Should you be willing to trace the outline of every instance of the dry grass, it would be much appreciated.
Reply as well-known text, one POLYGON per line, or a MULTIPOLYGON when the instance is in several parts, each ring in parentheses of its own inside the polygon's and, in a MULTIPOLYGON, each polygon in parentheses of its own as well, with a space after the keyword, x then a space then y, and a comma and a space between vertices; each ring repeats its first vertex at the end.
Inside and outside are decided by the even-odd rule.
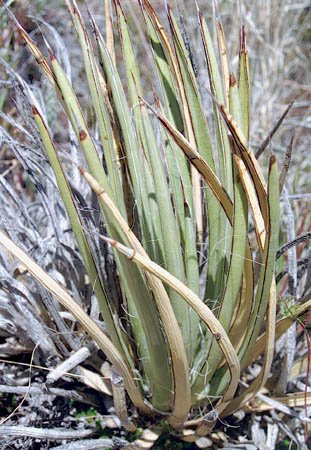
MULTIPOLYGON (((311 48, 310 7, 308 2, 294 3, 290 0, 267 0, 263 2, 242 2, 241 10, 247 33, 247 43, 250 59, 252 95, 251 108, 252 113, 251 144, 254 149, 258 148, 289 103, 295 101, 293 107, 268 147, 275 152, 280 166, 292 136, 294 137, 292 160, 282 199, 283 217, 283 232, 281 245, 310 230, 311 224, 310 212, 311 192, 309 176, 311 169, 310 148, 311 140, 310 123, 311 72, 309 56, 311 48)), ((0 333, 0 358, 11 359, 11 363, 1 363, 3 376, 1 382, 6 401, 13 402, 12 394, 4 389, 18 379, 19 387, 25 388, 25 393, 15 387, 20 416, 15 415, 8 419, 7 425, 26 424, 44 428, 47 423, 55 427, 53 441, 35 442, 35 435, 13 441, 6 436, 0 435, 0 443, 16 448, 50 448, 48 443, 61 441, 56 426, 71 428, 76 407, 63 402, 62 397, 70 396, 92 405, 101 412, 102 429, 117 421, 114 413, 108 414, 111 403, 108 396, 104 396, 104 405, 100 405, 95 390, 85 390, 83 383, 88 384, 102 361, 98 353, 86 352, 87 364, 92 373, 83 377, 79 368, 74 371, 80 383, 68 377, 61 380, 56 390, 45 394, 43 390, 45 379, 44 371, 35 367, 24 369, 17 364, 21 362, 46 366, 50 370, 60 363, 59 352, 64 359, 68 358, 67 345, 76 350, 91 344, 87 338, 71 331, 79 329, 73 318, 57 310, 49 295, 27 276, 5 253, 1 252, 0 333), (38 315, 43 301, 53 320, 38 315), (36 404, 38 393, 30 390, 37 387, 42 393, 42 406, 36 404), (54 323, 66 339, 61 342, 54 323)), ((52 175, 43 157, 33 154, 33 162, 24 162, 23 147, 13 146, 16 136, 32 152, 31 145, 23 130, 18 131, 15 123, 10 124, 2 118, 1 123, 9 136, 4 135, 0 155, 1 182, 0 197, 1 207, 0 226, 32 253, 43 266, 87 303, 93 316, 97 318, 96 303, 91 294, 79 256, 72 253, 73 240, 68 232, 62 235, 63 248, 57 247, 57 234, 60 227, 66 228, 66 220, 63 214, 60 199, 45 174, 52 175), (65 266, 65 258, 69 253, 75 264, 65 266), (39 194, 42 179, 47 195, 39 194), (37 182, 36 189, 31 186, 30 179, 37 182), (24 163, 24 168, 17 160, 17 155, 24 163)), ((71 66, 73 82, 83 105, 87 108, 89 98, 83 83, 82 64, 68 14, 60 0, 15 2, 14 9, 17 17, 37 41, 41 40, 40 34, 35 31, 35 23, 25 15, 43 17, 53 28, 46 30, 48 38, 53 41, 63 63, 71 66)), ((267 448, 282 448, 277 446, 286 437, 289 442, 303 446, 302 418, 304 414, 303 406, 294 413, 292 409, 284 413, 277 410, 260 416, 252 415, 249 428, 242 426, 245 437, 243 445, 261 445, 263 441, 267 448)), ((44 97, 51 126, 55 123, 55 140, 62 144, 68 132, 60 127, 54 99, 20 39, 16 35, 6 34, 8 28, 3 18, 0 36, 4 41, 0 54, 44 97)), ((275 374, 280 380, 276 392, 304 391, 305 378, 289 377, 297 355, 306 355, 307 348, 304 334, 292 329, 277 346, 275 374)), ((283 298, 297 298, 311 294, 310 245, 306 243, 289 251, 287 259, 281 260, 279 270, 287 265, 290 282, 284 283, 281 292, 283 298), (304 259, 306 268, 301 276, 299 261, 304 259)), ((236 55, 239 43, 236 38, 240 23, 240 14, 235 1, 223 0, 218 4, 226 35, 230 54, 236 55)), ((183 17, 192 42, 199 42, 194 2, 190 0, 177 1, 180 11, 188 11, 183 17)), ((232 427, 219 425, 220 432, 214 436, 213 448, 233 448, 221 443, 222 436, 240 439, 232 427)), ((205 73, 201 48, 195 44, 192 49, 203 89, 205 73)), ((14 102, 8 96, 2 111, 9 114, 22 126, 32 126, 25 115, 23 124, 14 112, 14 102)), ((104 23, 102 9, 97 1, 90 0, 88 4, 100 25, 104 23)), ((140 22, 138 10, 133 7, 134 0, 124 0, 134 26, 140 22)), ((212 25, 212 8, 209 1, 199 0, 199 6, 212 25)), ((165 11, 162 0, 153 0, 152 4, 164 16, 165 11)), ((148 67, 147 51, 137 55, 142 64, 148 67)), ((210 100, 207 90, 203 93, 208 117, 210 100)), ((97 216, 86 210, 87 220, 96 222, 97 216)), ((81 428, 89 428, 86 419, 77 419, 81 428)), ((137 27, 136 42, 143 40, 141 32, 137 27)), ((85 207, 82 199, 87 196, 81 187, 81 208, 85 207)), ((9 409, 3 408, 1 414, 6 420, 9 409)), ((116 441, 109 440, 109 445, 117 445, 116 441)), ((104 391, 102 384, 96 391, 104 391)), ((233 60, 233 71, 238 62, 233 60)), ((17 106, 26 109, 20 102, 17 106)))

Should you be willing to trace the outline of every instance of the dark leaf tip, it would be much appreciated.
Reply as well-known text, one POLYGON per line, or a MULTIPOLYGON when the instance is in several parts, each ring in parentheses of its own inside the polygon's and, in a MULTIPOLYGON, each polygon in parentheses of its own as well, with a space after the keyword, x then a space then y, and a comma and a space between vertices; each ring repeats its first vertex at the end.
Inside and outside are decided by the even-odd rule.
POLYGON ((80 141, 82 141, 86 139, 87 135, 85 131, 84 130, 80 130, 79 133, 79 137, 80 141))
POLYGON ((230 87, 234 87, 236 85, 236 81, 235 77, 233 73, 231 73, 230 76, 230 87))
POLYGON ((85 172, 85 170, 82 166, 78 165, 78 169, 83 176, 85 172))
POLYGON ((242 53, 246 53, 246 40, 245 27, 246 26, 242 25, 241 30, 240 47, 240 52, 242 53))
POLYGON ((33 115, 38 115, 39 113, 35 105, 31 105, 33 115))
POLYGON ((51 61, 56 60, 56 56, 55 55, 51 49, 51 48, 48 47, 48 51, 49 55, 51 61))

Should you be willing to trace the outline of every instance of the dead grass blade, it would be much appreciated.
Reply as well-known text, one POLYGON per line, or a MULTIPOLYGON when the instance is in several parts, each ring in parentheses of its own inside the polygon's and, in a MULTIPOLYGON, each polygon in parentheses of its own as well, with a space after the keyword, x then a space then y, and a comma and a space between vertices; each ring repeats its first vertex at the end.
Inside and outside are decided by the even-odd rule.
POLYGON ((265 139, 261 145, 258 149, 255 155, 256 159, 260 159, 259 158, 266 148, 271 140, 273 136, 279 128, 285 118, 292 107, 294 103, 295 102, 291 102, 286 109, 278 121, 269 134, 265 139))
POLYGON ((85 312, 82 308, 64 288, 58 283, 18 246, 0 230, 0 243, 24 265, 28 270, 48 291, 52 293, 65 308, 69 310, 78 321, 104 352, 109 360, 120 374, 124 380, 125 387, 134 404, 143 412, 149 414, 153 411, 145 404, 133 375, 120 353, 110 340, 99 327, 85 312))

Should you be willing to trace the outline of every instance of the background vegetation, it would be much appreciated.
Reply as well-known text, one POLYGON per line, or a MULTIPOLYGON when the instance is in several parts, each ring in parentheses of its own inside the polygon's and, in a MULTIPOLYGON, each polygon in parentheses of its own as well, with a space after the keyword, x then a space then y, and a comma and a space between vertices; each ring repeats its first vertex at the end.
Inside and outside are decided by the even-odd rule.
MULTIPOLYGON (((1 278, 1 357, 12 362, 3 362, 3 416, 7 420, 10 407, 15 411, 5 425, 27 425, 31 437, 14 438, 16 448, 43 448, 45 440, 36 445, 37 429, 54 426, 52 440, 66 440, 65 436, 57 435, 57 425, 70 429, 73 418, 80 428, 80 438, 92 433, 85 424, 97 425, 97 434, 104 437, 109 426, 113 431, 119 424, 109 396, 111 386, 95 374, 98 369, 109 379, 109 370, 102 356, 86 338, 73 316, 62 310, 60 316, 62 322, 56 323, 58 315, 53 313, 54 305, 47 291, 23 273, 23 268, 9 259, 4 251, 1 278), (43 389, 43 382, 48 382, 42 366, 51 369, 59 364, 57 347, 66 355, 66 347, 77 351, 82 347, 81 365, 73 371, 76 377, 62 376, 47 396, 43 389), (46 317, 31 315, 28 310, 49 310, 46 317), (66 343, 60 340, 56 329, 66 338, 66 343), (82 403, 91 404, 94 409, 88 411, 82 403), (100 400, 95 390, 106 393, 100 400), (88 384, 89 389, 82 388, 81 381, 88 384), (38 391, 42 400, 38 406, 38 391), (96 420, 89 423, 90 415, 96 420)), ((304 237, 299 244, 277 259, 279 312, 289 316, 295 314, 295 300, 308 300, 310 293, 310 247, 307 240, 310 229, 310 130, 310 32, 308 28, 310 9, 307 4, 293 4, 284 0, 257 5, 240 5, 247 33, 247 45, 250 60, 251 100, 251 117, 250 144, 256 153, 290 102, 296 101, 261 157, 262 166, 272 150, 280 166, 292 141, 292 161, 281 198, 281 229, 279 247, 300 236, 304 237)), ((30 133, 36 137, 36 131, 22 121, 19 113, 24 110, 23 97, 3 72, 1 96, 2 122, 1 173, 2 229, 23 246, 27 242, 27 252, 44 268, 77 297, 82 299, 92 318, 98 318, 97 306, 80 257, 74 250, 69 232, 61 236, 68 259, 64 260, 53 236, 68 226, 59 197, 43 177, 50 174, 32 147, 30 133), (40 194, 42 187, 48 189, 46 198, 40 194)), ((79 100, 90 121, 93 117, 81 54, 68 13, 61 2, 42 2, 31 3, 7 2, 21 23, 38 45, 43 44, 37 25, 43 27, 48 39, 55 44, 54 50, 71 76, 79 100), (39 22, 28 16, 42 17, 51 27, 39 22)), ((270 449, 282 442, 285 447, 290 442, 303 445, 306 422, 301 419, 308 414, 303 400, 296 410, 290 409, 279 411, 280 405, 268 415, 252 416, 249 429, 242 424, 237 432, 230 426, 242 417, 237 417, 226 425, 222 423, 205 444, 225 446, 223 442, 244 439, 244 446, 251 440, 259 447, 263 441, 270 449)), ((57 144, 65 149, 68 141, 64 119, 51 90, 16 31, 14 23, 2 8, 1 47, 2 66, 9 70, 6 62, 28 82, 45 107, 45 114, 57 144)), ((307 362, 308 342, 306 326, 297 323, 277 344, 273 370, 278 382, 271 378, 270 383, 277 395, 305 391, 307 366, 299 367, 299 357, 307 362)), ((211 121, 211 100, 197 22, 195 6, 191 0, 174 4, 176 16, 180 18, 188 31, 206 113, 211 121)), ((132 1, 121 2, 128 15, 136 53, 143 76, 143 90, 148 101, 153 102, 148 77, 153 67, 146 41, 142 36, 142 17, 132 1)), ((219 5, 233 71, 237 72, 239 43, 240 13, 235 3, 223 1, 219 5)), ((86 223, 99 219, 95 199, 85 185, 75 196, 86 223)), ((125 440, 134 440, 138 436, 108 432, 109 445, 125 445, 125 440)), ((104 29, 103 7, 89 1, 89 6, 99 26, 104 29)), ((200 7, 212 28, 212 6, 201 0, 200 7)), ((246 383, 254 378, 261 365, 259 360, 244 378, 246 383)), ((262 411, 272 409, 262 396, 253 410, 262 411)), ((97 244, 112 267, 114 263, 106 246, 98 240, 97 244)), ((162 2, 154 0, 153 4, 166 24, 165 10, 162 2)), ((11 445, 8 435, 14 431, 2 425, 3 443, 11 445)), ((163 448, 189 445, 165 442, 163 448)), ((51 370, 50 383, 55 383, 58 376, 51 370)), ((118 64, 123 81, 126 75, 123 66, 118 64)), ((73 185, 80 175, 73 170, 73 185)), ((122 54, 120 49, 117 58, 117 64, 122 54)), ((124 428, 132 428, 129 422, 124 428)))

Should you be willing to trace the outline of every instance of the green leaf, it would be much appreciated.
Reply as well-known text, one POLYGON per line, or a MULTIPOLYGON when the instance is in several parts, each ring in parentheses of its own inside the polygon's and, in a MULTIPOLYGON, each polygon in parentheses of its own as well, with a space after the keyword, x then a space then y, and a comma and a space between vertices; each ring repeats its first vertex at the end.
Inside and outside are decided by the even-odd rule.
MULTIPOLYGON (((184 283, 185 279, 184 265, 178 228, 175 219, 169 186, 167 182, 167 178, 161 156, 146 108, 141 102, 139 107, 134 109, 135 122, 137 123, 137 134, 141 134, 144 149, 150 162, 151 170, 154 182, 156 199, 160 214, 161 233, 155 232, 155 238, 162 236, 163 241, 164 259, 166 269, 184 283)), ((142 93, 138 68, 132 46, 126 21, 119 1, 115 0, 118 15, 118 19, 120 38, 127 75, 127 82, 133 107, 138 103, 142 93)), ((184 340, 189 362, 191 363, 194 353, 196 349, 199 323, 195 315, 191 321, 191 314, 188 307, 181 300, 179 296, 176 292, 169 289, 169 294, 176 317, 182 328, 182 333, 184 340)))
POLYGON ((147 258, 116 241, 106 238, 105 240, 108 242, 121 253, 125 255, 132 261, 141 266, 149 272, 160 278, 162 281, 174 289, 183 299, 199 316, 211 332, 213 337, 221 348, 229 368, 230 376, 229 382, 226 378, 227 385, 223 396, 217 404, 218 411, 221 413, 231 401, 239 383, 240 367, 239 362, 235 351, 227 335, 222 326, 208 306, 204 304, 194 292, 164 269, 147 258))
POLYGON ((117 160, 117 155, 114 148, 114 143, 113 132, 108 111, 106 105, 107 99, 105 101, 102 83, 104 82, 100 75, 95 61, 94 54, 88 35, 79 12, 75 7, 73 13, 75 23, 79 38, 84 61, 85 70, 92 99, 92 103, 95 111, 97 122, 105 159, 110 185, 115 199, 125 218, 126 217, 125 206, 124 204, 117 160))
POLYGON ((250 83, 249 76, 248 57, 248 53, 246 49, 245 36, 245 30, 243 25, 241 32, 240 50, 239 61, 239 70, 238 83, 242 116, 242 121, 241 126, 242 130, 247 142, 249 141, 250 123, 250 83))
MULTIPOLYGON (((229 262, 228 274, 226 279, 224 291, 217 313, 218 319, 228 334, 230 329, 232 319, 238 300, 239 293, 242 286, 242 280, 247 242, 248 222, 248 212, 247 201, 237 168, 234 164, 234 216, 232 234, 232 241, 229 262)), ((203 397, 207 395, 203 385, 208 384, 216 370, 218 369, 222 356, 218 346, 214 343, 212 343, 207 359, 208 369, 208 376, 205 378, 199 375, 191 391, 200 399, 200 393, 202 392, 203 397)), ((207 369, 203 365, 202 372, 205 373, 207 369)))
POLYGON ((108 333, 119 351, 123 352, 115 326, 108 300, 101 282, 101 277, 97 270, 81 221, 78 211, 73 198, 71 190, 60 163, 52 140, 49 134, 46 123, 36 107, 33 105, 32 110, 37 125, 50 163, 54 172, 59 190, 63 200, 71 225, 75 238, 92 285, 94 289, 101 310, 105 318, 108 333))
MULTIPOLYGON (((191 405, 191 401, 189 379, 189 370, 186 353, 180 327, 173 310, 170 299, 161 281, 156 277, 147 272, 146 277, 155 299, 162 322, 163 328, 166 334, 169 349, 171 356, 171 364, 174 377, 174 395, 172 415, 170 423, 175 426, 179 426, 183 423, 187 416, 191 405)), ((123 231, 134 250, 149 260, 147 253, 109 197, 101 188, 99 184, 88 173, 84 172, 84 175, 91 187, 98 196, 101 203, 108 209, 115 219, 119 227, 123 231)), ((163 358, 163 354, 159 355, 163 358)), ((168 388, 168 383, 165 387, 168 388)))
POLYGON ((148 414, 152 413, 151 408, 146 405, 138 388, 137 383, 127 363, 124 359, 122 355, 107 336, 101 329, 96 322, 92 320, 79 304, 75 301, 71 295, 45 271, 37 264, 21 249, 0 230, 0 243, 22 263, 32 275, 36 279, 51 293, 52 293, 63 306, 72 313, 72 314, 88 333, 106 355, 123 379, 125 387, 134 405, 140 409, 142 413, 148 414))
POLYGON ((279 184, 277 163, 274 154, 270 159, 268 193, 268 208, 269 218, 262 262, 257 290, 253 312, 251 321, 249 325, 249 331, 246 337, 242 351, 239 353, 244 356, 241 359, 241 366, 244 367, 248 362, 254 345, 259 334, 266 310, 272 280, 274 276, 275 259, 278 246, 280 205, 279 200, 279 184))

